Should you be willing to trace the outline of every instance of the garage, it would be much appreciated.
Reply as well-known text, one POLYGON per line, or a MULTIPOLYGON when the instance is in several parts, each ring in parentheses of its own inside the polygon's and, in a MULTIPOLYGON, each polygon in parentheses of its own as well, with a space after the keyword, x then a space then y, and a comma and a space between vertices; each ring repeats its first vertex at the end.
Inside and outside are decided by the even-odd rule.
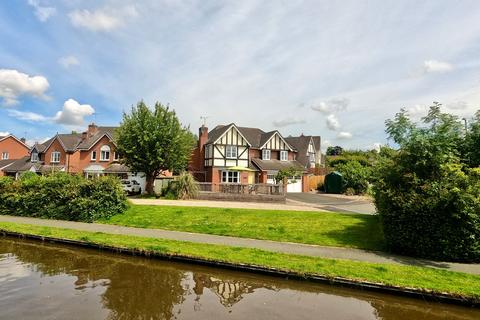
POLYGON ((302 178, 300 177, 291 177, 293 178, 289 178, 287 186, 287 193, 298 193, 302 192, 302 178))

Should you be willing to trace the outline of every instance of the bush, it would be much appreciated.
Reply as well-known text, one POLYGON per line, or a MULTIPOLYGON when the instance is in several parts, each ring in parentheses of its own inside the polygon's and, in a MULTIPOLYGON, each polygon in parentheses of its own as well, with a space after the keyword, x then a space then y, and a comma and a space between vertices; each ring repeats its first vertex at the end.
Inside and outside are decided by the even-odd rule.
POLYGON ((348 163, 342 164, 337 165, 336 170, 342 174, 344 181, 344 192, 348 189, 350 194, 362 194, 366 193, 369 187, 369 181, 371 178, 372 172, 371 168, 363 166, 357 161, 349 161, 348 163))
POLYGON ((12 215, 89 222, 108 217, 124 212, 127 208, 127 200, 119 181, 113 177, 102 177, 92 180, 88 180, 80 176, 63 173, 57 173, 46 176, 41 176, 27 173, 21 176, 20 180, 16 181, 6 178, 0 178, 0 213, 12 215))
MULTIPOLYGON (((180 174, 178 178, 171 184, 171 190, 170 198, 173 194, 176 199, 181 199, 183 200, 197 198, 199 190, 198 186, 194 178, 190 173, 185 172, 180 174)), ((169 193, 167 190, 167 196, 169 193)))
POLYGON ((376 176, 373 189, 376 207, 381 219, 386 244, 394 252, 427 258, 458 261, 480 261, 480 168, 469 168, 459 156, 459 142, 463 137, 461 124, 456 117, 441 113, 437 105, 431 109, 422 126, 411 123, 405 112, 398 113, 395 119, 387 121, 387 131, 400 147, 399 152, 391 153, 380 160, 375 170, 376 176))
POLYGON ((325 191, 325 187, 324 182, 319 182, 317 185, 316 190, 319 191, 325 191))

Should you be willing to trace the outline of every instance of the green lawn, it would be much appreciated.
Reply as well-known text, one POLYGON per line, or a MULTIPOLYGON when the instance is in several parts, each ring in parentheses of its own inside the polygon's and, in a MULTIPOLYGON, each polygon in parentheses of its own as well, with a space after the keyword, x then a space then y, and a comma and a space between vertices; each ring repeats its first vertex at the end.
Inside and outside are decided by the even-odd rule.
POLYGON ((319 212, 310 212, 267 210, 235 209, 195 207, 132 205, 127 212, 99 222, 103 223, 146 228, 154 228, 239 237, 332 246, 349 247, 376 250, 383 250, 383 238, 377 216, 354 214, 346 214, 319 212))
POLYGON ((164 254, 173 254, 210 260, 261 266, 304 274, 314 274, 332 277, 341 277, 353 280, 374 282, 389 285, 443 292, 465 297, 480 298, 480 276, 421 267, 369 263, 345 260, 327 259, 277 253, 254 249, 231 247, 216 245, 199 244, 187 242, 119 235, 78 231, 65 229, 35 226, 11 223, 0 223, 0 230, 12 231, 22 233, 66 239, 85 241, 97 244, 151 251, 164 254))

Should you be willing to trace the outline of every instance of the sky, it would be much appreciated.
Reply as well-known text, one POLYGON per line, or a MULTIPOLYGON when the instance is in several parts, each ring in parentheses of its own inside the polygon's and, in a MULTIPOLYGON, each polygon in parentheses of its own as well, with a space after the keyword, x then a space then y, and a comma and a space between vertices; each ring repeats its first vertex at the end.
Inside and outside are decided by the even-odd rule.
POLYGON ((480 1, 423 1, 371 0, 335 1, 257 0, 191 1, 157 0, 128 1, 48 0, 0 1, 0 134, 11 133, 32 142, 45 140, 58 132, 83 131, 90 122, 112 126, 119 125, 124 113, 142 99, 151 106, 157 101, 174 108, 181 122, 196 132, 205 117, 208 128, 234 122, 239 126, 258 127, 266 131, 278 129, 283 135, 321 135, 323 150, 331 144, 354 149, 371 149, 388 143, 384 123, 402 108, 406 108, 414 119, 420 119, 434 101, 442 102, 444 111, 469 119, 480 106, 480 1))

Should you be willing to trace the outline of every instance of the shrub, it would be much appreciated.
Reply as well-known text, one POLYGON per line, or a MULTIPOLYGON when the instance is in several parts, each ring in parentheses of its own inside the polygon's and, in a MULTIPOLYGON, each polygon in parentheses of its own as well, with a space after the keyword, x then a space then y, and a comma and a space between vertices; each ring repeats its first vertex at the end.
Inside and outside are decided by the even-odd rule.
POLYGON ((199 191, 198 186, 194 178, 190 173, 185 172, 181 173, 174 183, 172 185, 172 190, 174 195, 176 199, 180 199, 184 200, 187 199, 191 199, 197 197, 199 191))
POLYGON ((325 189, 325 187, 324 182, 319 182, 317 185, 316 190, 319 191, 324 191, 325 189))
POLYGON ((348 189, 350 194, 362 194, 366 193, 369 187, 369 181, 371 177, 372 173, 371 168, 363 166, 357 161, 350 161, 348 162, 337 166, 335 170, 339 171, 342 175, 345 183, 344 187, 344 191, 348 189))
POLYGON ((113 177, 102 177, 92 180, 88 180, 80 176, 63 173, 57 173, 47 176, 41 176, 34 174, 23 174, 20 180, 16 181, 4 178, 0 179, 0 213, 13 215, 90 222, 124 212, 127 207, 126 197, 118 180, 113 177))
POLYGON ((396 119, 387 121, 387 132, 400 146, 399 152, 391 153, 380 160, 375 170, 374 194, 375 204, 381 220, 386 243, 391 250, 398 253, 436 259, 462 261, 480 261, 480 169, 468 168, 459 156, 459 142, 463 137, 461 124, 456 117, 446 114, 440 113, 439 106, 435 105, 431 109, 422 126, 412 123, 404 111, 396 115, 396 119))

